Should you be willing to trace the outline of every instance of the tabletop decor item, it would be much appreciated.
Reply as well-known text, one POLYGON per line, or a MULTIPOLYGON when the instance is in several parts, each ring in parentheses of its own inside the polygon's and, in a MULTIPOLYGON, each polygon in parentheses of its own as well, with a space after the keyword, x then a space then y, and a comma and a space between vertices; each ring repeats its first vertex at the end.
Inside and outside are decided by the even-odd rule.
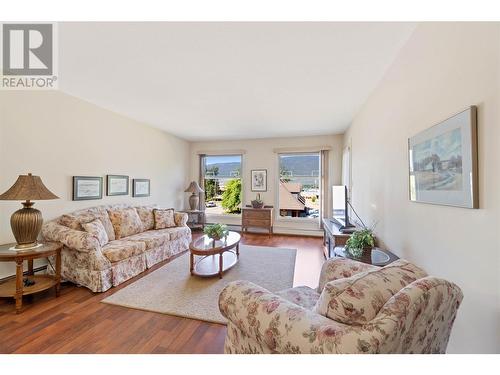
POLYGON ((263 192, 267 191, 267 170, 265 169, 260 169, 258 170, 251 170, 251 190, 254 191, 259 191, 263 192))
POLYGON ((263 207, 264 206, 264 202, 261 199, 260 193, 259 192, 256 196, 256 199, 251 201, 252 207, 258 209, 263 207))
POLYGON ((132 188, 132 196, 135 197, 146 197, 150 196, 150 180, 148 179, 133 179, 132 188))
POLYGON ((375 244, 373 232, 371 229, 365 229, 355 231, 346 242, 345 250, 353 257, 356 258, 361 258, 365 256, 371 255, 371 250, 375 244))
POLYGON ((102 199, 103 189, 103 177, 83 176, 73 176, 73 201, 87 200, 102 199))
POLYGON ((204 230, 204 234, 205 234, 210 238, 214 240, 219 240, 227 236, 229 232, 226 225, 218 223, 214 224, 213 224, 205 226, 204 230))
POLYGON ((196 181, 192 181, 188 187, 184 192, 188 192, 192 193, 189 198, 190 209, 192 210, 196 210, 198 209, 199 201, 199 195, 200 193, 204 193, 204 191, 199 185, 196 181))
POLYGON ((37 239, 43 223, 42 213, 38 210, 31 207, 35 204, 30 200, 43 200, 60 199, 50 191, 43 183, 39 176, 34 176, 30 173, 27 175, 20 175, 12 187, 0 196, 0 200, 17 200, 22 201, 23 208, 13 213, 10 220, 11 228, 17 243, 14 249, 22 249, 31 248, 37 246, 37 239))
POLYGON ((129 195, 129 177, 122 175, 107 175, 107 196, 129 195))
POLYGON ((477 107, 472 106, 467 109, 428 129, 423 131, 409 139, 409 195, 411 201, 469 208, 479 208, 478 191, 478 162, 477 129, 477 107))

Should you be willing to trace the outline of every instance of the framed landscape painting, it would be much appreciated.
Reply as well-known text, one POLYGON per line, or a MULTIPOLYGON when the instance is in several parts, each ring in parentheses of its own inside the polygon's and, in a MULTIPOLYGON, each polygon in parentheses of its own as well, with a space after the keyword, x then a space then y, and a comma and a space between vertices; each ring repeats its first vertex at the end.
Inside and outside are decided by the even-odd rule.
POLYGON ((73 200, 76 201, 83 200, 87 200, 102 199, 103 183, 102 177, 73 176, 73 200))
POLYGON ((107 175, 107 196, 129 195, 129 177, 122 175, 107 175))
POLYGON ((132 188, 132 196, 135 197, 146 197, 150 196, 150 180, 148 179, 133 179, 132 188))
POLYGON ((414 136, 409 139, 409 192, 411 201, 461 207, 470 208, 478 208, 477 135, 477 109, 474 105, 470 108, 414 136))
POLYGON ((252 170, 251 173, 251 191, 258 192, 263 192, 267 191, 267 170, 265 169, 261 169, 259 170, 252 170))

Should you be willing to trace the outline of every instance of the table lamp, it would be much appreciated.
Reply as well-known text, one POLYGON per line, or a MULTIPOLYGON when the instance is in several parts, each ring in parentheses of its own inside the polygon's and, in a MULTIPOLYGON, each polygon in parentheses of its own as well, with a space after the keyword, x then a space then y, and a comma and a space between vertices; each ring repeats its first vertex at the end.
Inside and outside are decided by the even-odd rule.
POLYGON ((204 192, 196 181, 192 181, 189 186, 184 192, 188 192, 192 193, 189 198, 190 209, 193 211, 198 209, 199 201, 199 194, 204 192))
POLYGON ((34 176, 30 173, 27 175, 20 175, 12 187, 0 196, 0 200, 17 200, 22 201, 23 208, 18 210, 12 214, 10 222, 12 231, 17 243, 14 249, 25 249, 37 246, 37 238, 43 223, 42 213, 38 210, 31 207, 35 204, 30 200, 44 200, 57 199, 59 198, 47 189, 39 176, 34 176))

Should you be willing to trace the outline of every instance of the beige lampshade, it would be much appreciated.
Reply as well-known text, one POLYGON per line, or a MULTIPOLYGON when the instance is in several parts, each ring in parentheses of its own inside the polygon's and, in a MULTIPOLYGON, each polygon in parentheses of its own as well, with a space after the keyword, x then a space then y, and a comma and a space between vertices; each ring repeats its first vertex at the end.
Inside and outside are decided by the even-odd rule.
POLYGON ((196 181, 192 181, 189 186, 185 191, 185 192, 196 193, 201 193, 205 191, 199 186, 199 185, 196 181))
POLYGON ((4 193, 0 196, 0 200, 17 200, 21 201, 28 200, 43 200, 58 199, 58 197, 48 190, 44 184, 39 176, 34 176, 30 173, 27 175, 20 175, 14 185, 4 193))

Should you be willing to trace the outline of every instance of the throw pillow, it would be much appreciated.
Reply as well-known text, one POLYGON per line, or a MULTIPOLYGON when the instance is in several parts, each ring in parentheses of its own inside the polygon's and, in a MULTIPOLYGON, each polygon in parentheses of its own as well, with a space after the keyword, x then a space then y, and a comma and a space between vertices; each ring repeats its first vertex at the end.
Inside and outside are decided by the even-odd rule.
POLYGON ((130 236, 134 234, 141 233, 143 230, 143 225, 139 216, 135 208, 127 208, 125 209, 112 209, 108 210, 109 217, 114 229, 116 239, 120 239, 124 237, 130 236))
POLYGON ((153 207, 139 206, 140 207, 136 207, 137 212, 142 222, 144 231, 151 230, 154 228, 154 220, 153 207))
POLYGON ((90 222, 94 220, 99 219, 102 223, 105 229, 107 234, 110 241, 115 240, 115 234, 114 229, 107 212, 103 211, 101 212, 87 212, 79 215, 67 214, 62 215, 59 220, 59 224, 63 225, 71 229, 75 230, 84 231, 82 224, 90 222))
POLYGON ((174 227, 176 226, 174 216, 174 210, 175 209, 172 208, 168 209, 154 209, 153 211, 155 224, 154 228, 157 229, 163 229, 167 228, 174 227))
POLYGON ((82 226, 85 231, 93 236, 97 239, 101 246, 102 246, 106 245, 109 241, 109 239, 103 224, 102 223, 99 219, 96 219, 92 221, 87 223, 83 223, 82 226))
POLYGON ((375 318, 378 313, 389 299, 407 285, 428 275, 422 269, 404 260, 398 260, 385 267, 355 275, 351 277, 327 282, 314 309, 318 313, 329 318, 349 325, 364 324, 375 318))

